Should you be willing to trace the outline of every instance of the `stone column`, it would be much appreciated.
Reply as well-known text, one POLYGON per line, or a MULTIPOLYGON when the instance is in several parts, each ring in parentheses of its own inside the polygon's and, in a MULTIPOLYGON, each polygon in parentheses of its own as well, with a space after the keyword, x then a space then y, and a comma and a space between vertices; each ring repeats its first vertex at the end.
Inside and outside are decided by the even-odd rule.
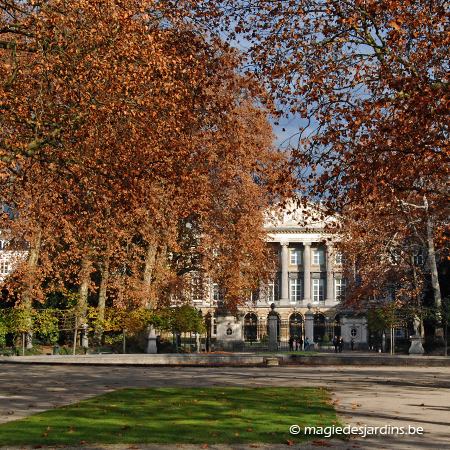
POLYGON ((277 351, 278 349, 277 334, 278 316, 276 312, 274 311, 275 305, 272 303, 271 307, 272 309, 269 314, 268 317, 269 342, 268 343, 268 351, 277 351))
POLYGON ((304 243, 304 259, 303 263, 304 271, 304 295, 303 299, 306 303, 311 301, 311 272, 310 268, 311 262, 311 243, 304 243))
POLYGON ((335 298, 334 291, 334 287, 333 264, 333 246, 328 244, 327 249, 327 255, 326 262, 327 272, 326 295, 326 303, 334 303, 335 298))
POLYGON ((289 264, 288 253, 288 243, 282 243, 281 246, 281 285, 280 300, 281 304, 285 305, 289 304, 289 281, 288 268, 289 264))

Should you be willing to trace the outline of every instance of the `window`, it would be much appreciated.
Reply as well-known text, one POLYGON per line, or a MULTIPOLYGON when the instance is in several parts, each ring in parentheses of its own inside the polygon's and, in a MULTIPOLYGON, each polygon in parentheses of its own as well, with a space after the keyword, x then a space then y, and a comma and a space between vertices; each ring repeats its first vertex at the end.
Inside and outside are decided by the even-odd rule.
POLYGON ((259 289, 255 289, 255 290, 248 291, 248 292, 246 296, 246 300, 247 304, 256 304, 258 301, 260 296, 259 293, 259 289))
POLYGON ((322 279, 313 279, 313 301, 315 302, 324 301, 324 280, 322 279))
POLYGON ((313 250, 313 265, 323 265, 324 263, 324 251, 322 250, 313 250))
POLYGON ((344 279, 336 279, 335 282, 335 297, 337 301, 338 301, 344 298, 345 296, 346 280, 344 279))
POLYGON ((217 283, 213 283, 212 287, 213 295, 213 301, 217 303, 218 302, 220 301, 220 292, 219 287, 217 283))
POLYGON ((292 279, 289 281, 290 285, 290 301, 293 302, 298 302, 302 300, 302 289, 301 280, 299 279, 292 279))
POLYGON ((336 251, 335 254, 335 264, 338 265, 343 265, 345 262, 345 256, 343 252, 341 251, 336 251))
POLYGON ((269 304, 270 304, 279 300, 278 291, 278 280, 275 280, 267 285, 267 300, 269 304))
POLYGON ((0 261, 0 274, 8 274, 9 272, 9 265, 7 261, 0 261))
POLYGON ((191 279, 191 298, 193 302, 202 302, 203 298, 203 286, 202 277, 197 274, 192 274, 191 279))
POLYGON ((301 259, 302 261, 301 255, 301 251, 299 250, 291 250, 290 255, 290 264, 293 265, 301 265, 301 259))
POLYGON ((419 251, 414 251, 414 264, 418 266, 424 265, 423 264, 424 260, 422 250, 417 250, 419 251))

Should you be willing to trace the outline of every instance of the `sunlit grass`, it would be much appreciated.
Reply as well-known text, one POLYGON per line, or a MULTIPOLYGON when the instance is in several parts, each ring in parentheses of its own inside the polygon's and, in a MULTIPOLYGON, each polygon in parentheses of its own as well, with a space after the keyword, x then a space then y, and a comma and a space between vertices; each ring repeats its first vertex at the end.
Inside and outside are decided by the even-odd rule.
POLYGON ((321 389, 301 388, 228 388, 203 388, 125 389, 61 408, 54 409, 19 420, 0 425, 0 441, 3 446, 27 444, 42 445, 65 445, 77 443, 103 443, 108 444, 133 443, 277 443, 290 441, 299 442, 311 439, 315 436, 293 435, 289 433, 289 425, 310 426, 331 426, 337 422, 336 414, 330 403, 329 393, 321 389))

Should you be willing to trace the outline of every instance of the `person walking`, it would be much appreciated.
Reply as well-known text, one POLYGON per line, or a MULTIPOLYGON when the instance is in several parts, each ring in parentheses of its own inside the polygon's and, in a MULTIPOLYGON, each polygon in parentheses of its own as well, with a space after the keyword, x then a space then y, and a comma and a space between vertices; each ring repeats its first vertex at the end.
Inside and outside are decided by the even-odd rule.
POLYGON ((294 340, 292 336, 289 339, 289 351, 293 351, 294 347, 294 340))
POLYGON ((344 343, 342 336, 340 336, 338 342, 339 349, 339 353, 342 353, 343 349, 344 343))
POLYGON ((351 348, 351 350, 354 350, 354 344, 355 342, 353 338, 352 338, 350 342, 351 348))
POLYGON ((304 350, 307 351, 308 351, 310 347, 310 343, 308 335, 305 340, 304 350))
POLYGON ((338 353, 338 346, 339 344, 337 336, 334 336, 334 338, 332 342, 335 349, 335 353, 338 353))

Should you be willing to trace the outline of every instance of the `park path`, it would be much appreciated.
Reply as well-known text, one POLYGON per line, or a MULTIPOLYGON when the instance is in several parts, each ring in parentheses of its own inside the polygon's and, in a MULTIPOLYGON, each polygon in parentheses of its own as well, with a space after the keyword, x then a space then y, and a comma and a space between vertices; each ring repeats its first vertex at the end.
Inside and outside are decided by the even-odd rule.
MULTIPOLYGON (((96 396, 116 389, 133 387, 278 386, 293 386, 322 387, 331 391, 338 412, 344 423, 369 430, 373 427, 403 427, 407 430, 411 427, 424 429, 424 434, 389 435, 381 433, 365 437, 357 436, 346 443, 334 440, 326 442, 335 449, 390 449, 394 450, 415 449, 450 449, 450 367, 332 366, 327 365, 305 366, 296 365, 272 367, 261 366, 193 367, 134 367, 112 366, 28 365, 0 364, 0 423, 22 418, 31 414, 96 396)), ((237 446, 216 445, 207 447, 212 450, 249 449, 249 445, 237 446)), ((317 445, 309 444, 290 447, 305 450, 322 446, 324 439, 319 435, 317 445)), ((177 446, 140 446, 142 450, 166 449, 181 449, 177 446)), ((286 445, 277 446, 259 445, 259 449, 287 449, 286 445)), ((199 445, 182 445, 183 450, 199 449, 199 445)), ((107 446, 112 450, 124 450, 131 446, 107 446)), ((79 448, 94 450, 101 449, 97 446, 79 448)))

